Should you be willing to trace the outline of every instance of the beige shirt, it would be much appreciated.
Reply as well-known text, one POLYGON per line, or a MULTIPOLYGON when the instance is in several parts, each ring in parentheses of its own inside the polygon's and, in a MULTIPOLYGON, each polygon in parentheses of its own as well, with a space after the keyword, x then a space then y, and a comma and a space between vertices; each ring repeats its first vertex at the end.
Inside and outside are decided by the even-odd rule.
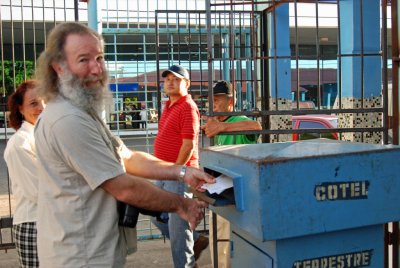
POLYGON ((36 222, 37 218, 37 205, 38 183, 38 166, 35 149, 35 144, 33 132, 34 130, 34 126, 28 122, 24 121, 19 129, 8 141, 4 154, 4 158, 7 164, 16 206, 13 217, 13 224, 19 224, 27 222, 36 222))
POLYGON ((38 250, 39 260, 42 267, 123 267, 125 261, 126 251, 124 243, 119 235, 116 200, 99 186, 105 181, 124 173, 123 168, 116 158, 99 133, 95 121, 86 113, 61 97, 47 104, 36 125, 35 134, 37 152, 41 165, 41 180, 39 186, 38 211, 38 250))

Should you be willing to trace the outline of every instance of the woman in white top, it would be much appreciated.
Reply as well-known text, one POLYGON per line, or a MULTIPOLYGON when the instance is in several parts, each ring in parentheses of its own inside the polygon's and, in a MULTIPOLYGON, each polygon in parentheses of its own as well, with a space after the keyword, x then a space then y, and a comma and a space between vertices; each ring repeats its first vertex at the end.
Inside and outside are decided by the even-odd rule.
POLYGON ((37 81, 29 80, 22 83, 12 95, 8 98, 8 107, 10 111, 10 121, 9 125, 18 131, 8 140, 4 154, 4 158, 7 164, 13 192, 16 204, 15 211, 13 217, 13 235, 19 258, 20 267, 39 267, 39 263, 37 255, 36 231, 37 211, 37 200, 38 172, 34 136, 34 126, 40 113, 41 113, 44 107, 42 100, 37 95, 34 89, 37 81))

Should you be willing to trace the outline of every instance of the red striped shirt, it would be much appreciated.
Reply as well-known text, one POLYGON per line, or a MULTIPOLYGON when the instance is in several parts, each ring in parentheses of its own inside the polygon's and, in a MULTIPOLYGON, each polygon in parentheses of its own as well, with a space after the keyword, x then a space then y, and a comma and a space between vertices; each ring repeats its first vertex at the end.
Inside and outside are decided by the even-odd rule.
POLYGON ((194 151, 187 165, 197 167, 199 166, 198 159, 199 159, 198 152, 198 140, 200 125, 200 115, 197 106, 189 94, 178 99, 170 108, 170 101, 167 102, 160 119, 158 133, 154 143, 154 155, 162 160, 175 163, 179 154, 183 139, 191 139, 195 141, 194 151))

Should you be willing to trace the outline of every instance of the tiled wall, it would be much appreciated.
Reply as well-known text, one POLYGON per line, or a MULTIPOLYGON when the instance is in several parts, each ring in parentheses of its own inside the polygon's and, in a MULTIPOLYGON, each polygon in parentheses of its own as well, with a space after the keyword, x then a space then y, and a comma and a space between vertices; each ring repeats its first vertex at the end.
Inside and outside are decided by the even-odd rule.
MULTIPOLYGON (((338 114, 339 122, 338 128, 361 128, 382 127, 383 113, 341 113, 343 114, 338 114)), ((362 105, 361 99, 349 98, 342 98, 341 109, 352 109, 373 108, 382 107, 382 98, 380 97, 365 98, 362 105)), ((372 143, 375 144, 381 143, 382 139, 382 132, 366 132, 362 133, 358 132, 359 133, 343 133, 341 136, 341 140, 356 142, 372 143)), ((337 109, 339 105, 337 101, 333 107, 337 109)))
MULTIPOLYGON (((382 127, 383 123, 382 124, 383 117, 382 113, 340 113, 338 116, 338 128, 363 128, 382 127)), ((382 132, 366 132, 362 133, 358 132, 352 132, 350 133, 345 133, 339 134, 341 140, 348 141, 369 143, 374 144, 378 144, 382 142, 382 132)), ((364 99, 363 105, 360 99, 350 98, 342 98, 341 109, 357 109, 382 107, 382 97, 373 97, 364 99)), ((274 115, 270 117, 271 121, 270 130, 292 129, 292 120, 290 115, 274 115)), ((291 109, 291 100, 270 98, 270 104, 271 110, 289 110, 291 109), (276 106, 278 101, 278 108, 276 106)), ((283 142, 292 140, 292 134, 273 134, 271 137, 271 142, 283 142)), ((337 101, 332 109, 339 109, 337 101)))
MULTIPOLYGON (((292 124, 291 115, 274 115, 270 117, 271 121, 271 124, 270 129, 273 130, 290 129, 292 128, 292 124)), ((291 100, 281 98, 275 99, 277 98, 270 98, 269 103, 270 101, 270 106, 273 111, 277 110, 276 106, 278 102, 278 110, 290 110, 291 108, 291 100)), ((272 135, 271 136, 271 143, 276 142, 280 142, 291 141, 292 139, 292 135, 290 134, 274 134, 272 135)))

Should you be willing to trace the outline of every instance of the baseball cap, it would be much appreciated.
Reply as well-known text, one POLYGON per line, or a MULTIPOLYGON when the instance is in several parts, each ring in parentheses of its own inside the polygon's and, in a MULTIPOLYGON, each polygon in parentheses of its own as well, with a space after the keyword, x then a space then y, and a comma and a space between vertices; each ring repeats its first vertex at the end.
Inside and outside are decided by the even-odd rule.
POLYGON ((183 67, 179 65, 171 65, 168 70, 166 70, 162 73, 162 77, 166 77, 169 73, 175 74, 174 75, 179 78, 184 78, 188 80, 190 80, 189 74, 187 70, 183 67))
POLYGON ((232 96, 233 94, 233 90, 232 85, 230 82, 223 80, 218 80, 213 86, 213 95, 225 95, 232 96))

